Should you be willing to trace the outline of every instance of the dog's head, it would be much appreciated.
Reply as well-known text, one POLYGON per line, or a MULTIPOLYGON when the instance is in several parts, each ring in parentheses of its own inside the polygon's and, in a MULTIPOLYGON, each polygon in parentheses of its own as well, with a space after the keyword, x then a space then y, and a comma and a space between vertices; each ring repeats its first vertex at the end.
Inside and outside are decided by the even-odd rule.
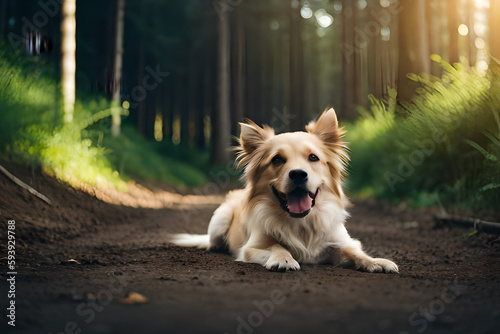
POLYGON ((250 121, 246 123, 241 123, 241 132, 238 159, 239 166, 245 166, 244 177, 245 182, 251 189, 253 196, 268 196, 293 218, 301 218, 307 216, 311 211, 320 197, 327 194, 335 196, 341 202, 345 201, 341 185, 341 179, 344 173, 347 157, 345 143, 341 142, 343 131, 339 128, 337 119, 334 109, 329 109, 322 114, 317 121, 310 122, 306 127, 306 132, 293 132, 276 135, 273 129, 266 126, 262 128, 250 121))

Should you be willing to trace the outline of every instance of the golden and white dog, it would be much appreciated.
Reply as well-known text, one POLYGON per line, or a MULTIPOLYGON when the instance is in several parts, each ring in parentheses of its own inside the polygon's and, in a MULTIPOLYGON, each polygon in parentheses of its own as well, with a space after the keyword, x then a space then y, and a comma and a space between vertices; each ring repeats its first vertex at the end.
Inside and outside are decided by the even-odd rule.
POLYGON ((245 189, 229 192, 225 201, 214 213, 209 225, 207 235, 178 234, 171 236, 170 241, 179 246, 206 248, 210 250, 227 249, 240 261, 260 264, 270 270, 300 270, 300 263, 323 263, 353 260, 356 268, 370 272, 398 272, 398 266, 390 260, 371 257, 364 252, 359 241, 350 237, 344 225, 348 215, 346 208, 349 203, 342 189, 342 179, 347 159, 345 143, 340 140, 344 132, 339 127, 335 111, 331 109, 324 112, 319 119, 306 126, 306 132, 297 132, 275 135, 274 130, 266 125, 262 128, 252 122, 242 123, 238 159, 239 166, 244 166, 245 189))

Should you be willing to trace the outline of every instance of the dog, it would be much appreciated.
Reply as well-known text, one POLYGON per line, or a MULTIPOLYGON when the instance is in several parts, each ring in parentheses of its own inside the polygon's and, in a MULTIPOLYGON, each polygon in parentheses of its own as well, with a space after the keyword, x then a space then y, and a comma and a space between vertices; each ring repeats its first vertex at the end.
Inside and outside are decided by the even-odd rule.
POLYGON ((267 126, 261 127, 251 121, 240 123, 241 131, 236 161, 238 167, 243 167, 244 189, 233 191, 227 194, 225 200, 214 213, 209 224, 207 235, 176 234, 169 238, 172 243, 179 246, 205 248, 213 251, 227 249, 236 257, 236 261, 259 264, 270 270, 284 271, 300 269, 300 263, 353 263, 356 269, 369 272, 398 273, 398 265, 387 259, 370 257, 363 250, 360 241, 350 237, 344 225, 349 215, 346 209, 350 204, 343 190, 342 185, 348 160, 346 143, 341 140, 346 131, 339 127, 335 111, 329 108, 317 120, 309 123, 304 131, 283 133, 276 135, 274 130, 267 126))

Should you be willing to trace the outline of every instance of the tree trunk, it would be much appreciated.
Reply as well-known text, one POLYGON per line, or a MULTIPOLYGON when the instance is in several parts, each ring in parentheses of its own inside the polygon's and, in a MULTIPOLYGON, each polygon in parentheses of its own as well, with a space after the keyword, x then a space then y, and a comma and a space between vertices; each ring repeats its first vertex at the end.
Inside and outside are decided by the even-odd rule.
POLYGON ((76 19, 75 15, 76 11, 76 0, 64 0, 62 4, 62 14, 61 31, 62 37, 61 46, 62 58, 61 56, 62 86, 62 94, 64 117, 64 123, 69 123, 73 122, 75 98, 75 84, 76 62, 76 19))
POLYGON ((112 102, 112 125, 111 129, 112 135, 116 137, 120 134, 121 120, 120 110, 121 100, 121 92, 122 70, 123 46, 124 15, 124 0, 117 0, 116 21, 115 51, 114 60, 114 67, 113 71, 114 87, 112 102))
MULTIPOLYGON (((180 106, 179 110, 181 118, 181 144, 185 147, 189 147, 190 137, 190 133, 189 129, 190 125, 190 118, 189 94, 190 89, 189 80, 189 73, 183 71, 180 75, 181 79, 179 84, 181 88, 179 92, 178 98, 180 99, 180 106)), ((186 71, 189 71, 188 67, 186 67, 186 71)))
POLYGON ((373 65, 372 74, 374 77, 373 91, 375 96, 378 98, 382 98, 385 88, 383 82, 383 70, 384 66, 391 66, 383 63, 383 58, 382 54, 383 46, 381 38, 375 38, 374 43, 375 49, 373 57, 371 57, 373 60, 372 67, 373 65))
POLYGON ((190 64, 188 64, 189 79, 188 86, 189 91, 188 92, 189 124, 188 126, 189 136, 188 142, 190 147, 197 147, 199 120, 199 113, 198 109, 199 105, 197 97, 202 97, 199 94, 200 91, 199 86, 201 86, 201 70, 199 70, 203 68, 203 63, 199 63, 194 60, 192 55, 196 54, 197 50, 192 44, 189 58, 190 64))
POLYGON ((258 89, 258 78, 257 74, 255 57, 253 52, 254 48, 253 49, 254 42, 249 40, 255 38, 255 34, 249 33, 249 38, 248 42, 249 44, 248 48, 250 56, 247 58, 248 60, 246 64, 246 90, 245 94, 246 106, 246 110, 245 117, 256 121, 255 116, 255 110, 257 109, 258 89))
POLYGON ((169 82, 170 89, 168 90, 170 91, 169 95, 170 97, 168 103, 168 132, 169 132, 168 136, 168 140, 173 143, 174 133, 174 123, 176 115, 176 84, 175 77, 173 74, 173 76, 169 82))
MULTIPOLYGON (((272 81, 273 92, 272 90, 273 97, 272 101, 273 111, 273 116, 270 118, 272 122, 274 115, 277 109, 281 111, 283 107, 286 103, 284 99, 284 91, 285 87, 284 80, 284 74, 283 70, 285 67, 283 63, 284 62, 283 49, 281 45, 282 43, 281 35, 275 33, 271 35, 272 46, 271 47, 272 66, 273 70, 272 81)), ((285 129, 286 124, 282 124, 282 130, 285 129)))
POLYGON ((148 95, 146 99, 144 99, 145 113, 146 118, 145 119, 145 135, 147 139, 153 140, 155 137, 155 133, 154 128, 156 117, 156 102, 157 98, 158 90, 153 90, 149 92, 148 91, 148 95))
POLYGON ((304 85, 303 87, 304 77, 303 50, 303 43, 301 35, 301 26, 300 5, 297 4, 295 8, 294 7, 295 2, 291 0, 290 11, 290 93, 290 101, 289 110, 291 121, 291 130, 298 130, 302 128, 305 122, 304 113, 304 103, 303 99, 304 91, 304 85))
POLYGON ((106 62, 104 66, 104 72, 103 77, 97 80, 103 80, 103 93, 112 100, 114 93, 115 89, 114 70, 114 65, 116 50, 116 42, 115 44, 116 32, 117 8, 118 4, 116 0, 112 1, 108 1, 107 9, 108 13, 107 14, 106 30, 105 36, 101 36, 104 40, 106 56, 105 58, 106 62))
POLYGON ((342 108, 338 115, 342 118, 352 113, 353 105, 353 91, 354 57, 355 47, 353 37, 353 27, 352 23, 353 9, 353 3, 349 0, 344 0, 343 3, 342 19, 341 42, 342 64, 342 108))
POLYGON ((474 0, 467 0, 467 16, 466 14, 467 21, 466 21, 469 28, 469 32, 466 37, 467 41, 467 49, 469 65, 474 66, 477 60, 477 49, 475 45, 475 41, 477 37, 474 27, 474 16, 476 13, 476 9, 474 0))
POLYGON ((268 39, 269 31, 269 26, 266 21, 260 23, 259 26, 260 43, 261 47, 259 49, 259 64, 260 68, 259 75, 259 85, 258 83, 259 91, 259 101, 257 113, 258 113, 258 117, 256 120, 258 124, 268 123, 267 119, 267 115, 269 114, 268 104, 269 98, 269 93, 268 85, 270 77, 269 76, 270 72, 269 67, 269 37, 268 39))
MULTIPOLYGON (((132 101, 138 104, 137 109, 137 126, 138 132, 145 136, 146 136, 146 119, 145 100, 146 99, 142 98, 137 101, 132 101)), ((145 72, 144 74, 145 62, 145 51, 142 42, 139 42, 138 54, 137 73, 137 87, 143 83, 140 81, 144 78, 145 72)), ((133 94, 132 96, 133 99, 133 94)), ((133 93, 133 89, 132 92, 133 93)))
MULTIPOLYGON (((429 49, 430 54, 436 54, 444 57, 442 45, 443 46, 441 26, 442 14, 444 14, 440 12, 440 5, 438 0, 429 0, 427 3, 427 25, 428 29, 429 49)), ((431 73, 436 76, 439 76, 441 72, 441 68, 440 64, 435 62, 431 62, 431 73)))
POLYGON ((242 12, 243 9, 242 6, 236 9, 236 18, 235 16, 236 32, 236 79, 234 83, 234 105, 232 125, 232 135, 238 135, 239 131, 239 127, 238 122, 241 122, 245 114, 245 84, 246 80, 245 73, 245 62, 246 50, 245 46, 246 42, 245 37, 245 16, 242 12))
POLYGON ((307 64, 307 71, 304 72, 306 84, 306 89, 307 93, 306 97, 304 115, 306 119, 311 119, 316 116, 317 116, 320 111, 320 94, 321 90, 319 86, 321 75, 319 67, 321 60, 319 44, 319 38, 316 33, 316 28, 312 29, 307 29, 307 43, 304 49, 304 63, 307 64))
POLYGON ((399 20, 399 57, 398 80, 398 96, 400 100, 409 100, 414 93, 414 85, 406 76, 410 73, 418 74, 430 72, 430 58, 427 29, 426 20, 426 11, 425 0, 401 0, 401 11, 399 20))
POLYGON ((171 80, 166 82, 165 87, 163 87, 163 97, 162 102, 163 106, 162 110, 163 130, 163 140, 167 140, 171 139, 171 125, 170 118, 172 111, 171 105, 172 95, 171 80))
POLYGON ((367 36, 359 32, 364 31, 360 17, 360 11, 357 10, 357 6, 355 4, 352 8, 352 28, 354 32, 354 45, 357 50, 354 54, 354 59, 353 84, 351 89, 353 90, 353 107, 350 114, 343 118, 347 118, 352 120, 356 117, 355 108, 358 106, 362 106, 365 104, 365 100, 364 87, 366 80, 365 70, 367 55, 367 50, 369 46, 369 41, 367 36))
POLYGON ((216 72, 214 64, 216 63, 215 53, 211 53, 207 56, 204 71, 205 75, 204 86, 203 105, 204 103, 204 114, 210 118, 210 122, 207 124, 204 123, 204 130, 205 132, 205 126, 209 127, 206 134, 204 133, 206 141, 205 146, 213 147, 214 138, 212 125, 215 113, 217 101, 216 94, 217 96, 217 89, 213 83, 217 80, 216 77, 216 72))
MULTIPOLYGON (((448 62, 452 64, 459 62, 458 37, 458 29, 459 25, 457 5, 457 0, 447 0, 448 21, 448 25, 449 41, 448 62)), ((493 3, 497 0, 492 0, 493 3)))
POLYGON ((203 62, 198 68, 197 74, 199 79, 196 82, 195 107, 196 112, 195 119, 195 147, 202 151, 206 147, 204 127, 205 113, 205 84, 206 76, 205 63, 203 62))
POLYGON ((496 0, 490 0, 490 8, 489 12, 490 16, 489 21, 489 32, 490 52, 491 56, 495 57, 496 59, 500 61, 500 1, 496 0))
POLYGON ((281 43, 282 49, 281 48, 282 64, 283 64, 281 70, 283 74, 283 109, 278 111, 278 115, 273 115, 273 118, 277 116, 278 120, 283 119, 284 121, 283 131, 292 131, 292 119, 297 115, 292 115, 290 109, 291 90, 290 69, 290 64, 291 58, 289 54, 290 52, 290 39, 283 38, 281 43))
MULTIPOLYGON (((368 94, 372 94, 379 98, 382 97, 379 72, 380 54, 381 32, 382 24, 379 24, 376 29, 377 34, 373 33, 368 34, 370 43, 369 41, 367 52, 366 63, 366 73, 367 79, 365 85, 364 99, 367 99, 368 94)), ((374 14, 381 9, 379 2, 375 2, 368 5, 366 9, 373 13, 372 17, 376 19, 380 19, 380 14, 374 14)), ((366 23, 365 29, 368 29, 370 23, 366 23)))
POLYGON ((212 123, 213 133, 213 143, 212 162, 218 164, 226 163, 229 159, 229 153, 228 149, 230 144, 230 111, 229 90, 230 86, 229 59, 229 19, 226 11, 223 11, 220 16, 219 25, 218 67, 218 106, 214 113, 214 118, 212 123))
POLYGON ((7 9, 8 1, 6 0, 0 0, 0 39, 4 39, 6 37, 7 33, 6 34, 7 28, 7 17, 8 17, 7 13, 7 9))

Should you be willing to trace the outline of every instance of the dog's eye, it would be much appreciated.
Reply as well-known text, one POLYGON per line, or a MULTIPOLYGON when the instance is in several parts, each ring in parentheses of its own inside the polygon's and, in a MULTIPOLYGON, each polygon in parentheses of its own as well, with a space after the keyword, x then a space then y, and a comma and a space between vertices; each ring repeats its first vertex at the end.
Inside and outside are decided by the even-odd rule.
POLYGON ((277 155, 273 157, 272 161, 271 161, 273 165, 280 165, 284 163, 285 162, 284 158, 283 158, 279 155, 277 155))
POLYGON ((309 161, 316 162, 314 161, 319 161, 319 158, 314 154, 310 154, 309 157, 309 161))

